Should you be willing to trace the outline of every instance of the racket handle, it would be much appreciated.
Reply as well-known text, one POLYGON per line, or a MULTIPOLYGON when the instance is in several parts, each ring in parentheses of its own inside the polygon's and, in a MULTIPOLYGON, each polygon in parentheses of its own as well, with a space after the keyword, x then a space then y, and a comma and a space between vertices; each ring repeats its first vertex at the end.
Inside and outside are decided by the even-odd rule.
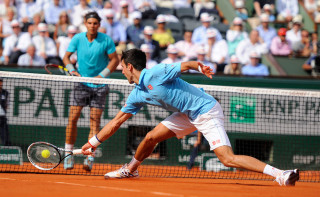
POLYGON ((82 149, 76 149, 71 152, 75 155, 83 154, 82 153, 82 149))

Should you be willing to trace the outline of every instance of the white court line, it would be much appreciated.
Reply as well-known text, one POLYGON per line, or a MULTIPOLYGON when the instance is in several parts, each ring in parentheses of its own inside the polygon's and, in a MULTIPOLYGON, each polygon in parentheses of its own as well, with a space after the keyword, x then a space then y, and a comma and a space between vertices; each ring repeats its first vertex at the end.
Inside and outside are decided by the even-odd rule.
POLYGON ((7 180, 15 180, 17 179, 5 178, 0 178, 0 179, 7 180))
POLYGON ((159 192, 149 192, 152 194, 166 196, 173 196, 182 197, 185 195, 179 195, 167 193, 159 192))

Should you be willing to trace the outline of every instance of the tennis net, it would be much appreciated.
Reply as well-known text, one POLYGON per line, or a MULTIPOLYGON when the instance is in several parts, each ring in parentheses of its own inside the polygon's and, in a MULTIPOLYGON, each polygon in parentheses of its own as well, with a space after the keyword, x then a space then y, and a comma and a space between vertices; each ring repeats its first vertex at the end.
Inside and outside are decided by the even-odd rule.
MULTIPOLYGON (((134 87, 125 80, 88 78, 9 72, 0 71, 0 75, 3 79, 3 88, 9 92, 9 103, 6 115, 9 127, 9 144, 0 146, 0 172, 22 172, 68 174, 89 175, 102 175, 109 171, 117 169, 123 164, 129 162, 134 154, 138 145, 146 134, 149 131, 170 114, 170 112, 154 106, 145 105, 139 113, 128 120, 121 127, 113 136, 98 147, 93 170, 89 173, 82 168, 84 156, 75 156, 75 166, 73 170, 64 170, 63 164, 51 171, 41 171, 32 166, 28 161, 26 154, 27 149, 30 144, 37 141, 45 141, 60 147, 64 148, 68 121, 69 105, 74 87, 81 83, 108 84, 109 90, 106 101, 106 106, 101 117, 101 128, 115 116, 124 104, 129 94, 134 87)), ((301 181, 320 182, 320 92, 314 91, 306 91, 217 86, 211 85, 195 85, 218 99, 224 111, 225 117, 225 127, 235 153, 252 156, 280 169, 290 169, 297 168, 301 169, 301 181)), ((221 164, 213 152, 209 150, 209 144, 204 139, 199 147, 192 168, 187 169, 197 136, 195 132, 181 139, 173 138, 158 144, 149 158, 145 160, 139 169, 140 176, 155 177, 218 178, 243 179, 272 180, 272 177, 257 173, 226 167, 221 164)), ((84 107, 78 122, 78 134, 75 147, 80 148, 88 139, 90 120, 90 107, 84 107)))

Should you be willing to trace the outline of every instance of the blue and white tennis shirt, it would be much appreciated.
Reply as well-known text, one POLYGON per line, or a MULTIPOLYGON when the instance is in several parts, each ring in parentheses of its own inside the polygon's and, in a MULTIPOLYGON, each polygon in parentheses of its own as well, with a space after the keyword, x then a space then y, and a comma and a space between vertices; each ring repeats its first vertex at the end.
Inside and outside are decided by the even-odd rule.
POLYGON ((187 115, 192 120, 196 119, 201 114, 208 112, 217 102, 213 97, 190 84, 179 78, 181 74, 181 63, 177 63, 173 64, 159 64, 150 69, 145 69, 141 71, 139 82, 132 91, 129 96, 124 107, 120 110, 125 113, 136 114, 144 104, 148 104, 161 107, 169 111, 176 112, 181 112, 187 115))

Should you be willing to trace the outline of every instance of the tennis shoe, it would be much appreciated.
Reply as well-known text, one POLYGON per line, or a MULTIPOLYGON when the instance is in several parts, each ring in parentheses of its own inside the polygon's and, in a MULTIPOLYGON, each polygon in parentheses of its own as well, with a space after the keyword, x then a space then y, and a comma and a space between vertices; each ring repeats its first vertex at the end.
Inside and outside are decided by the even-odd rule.
POLYGON ((91 172, 94 161, 94 157, 88 157, 84 160, 84 164, 83 167, 86 171, 91 172))
POLYGON ((67 157, 64 159, 64 169, 67 170, 72 170, 74 167, 74 157, 71 155, 67 157))
POLYGON ((282 174, 276 177, 275 181, 279 183, 280 186, 295 186, 296 181, 300 180, 299 179, 299 169, 296 169, 292 170, 287 170, 283 172, 282 173, 282 174))
POLYGON ((109 179, 116 178, 120 179, 125 178, 138 178, 139 176, 138 170, 133 171, 135 172, 130 173, 129 169, 126 167, 128 166, 126 163, 125 165, 120 168, 120 169, 107 173, 104 175, 105 179, 109 179))

